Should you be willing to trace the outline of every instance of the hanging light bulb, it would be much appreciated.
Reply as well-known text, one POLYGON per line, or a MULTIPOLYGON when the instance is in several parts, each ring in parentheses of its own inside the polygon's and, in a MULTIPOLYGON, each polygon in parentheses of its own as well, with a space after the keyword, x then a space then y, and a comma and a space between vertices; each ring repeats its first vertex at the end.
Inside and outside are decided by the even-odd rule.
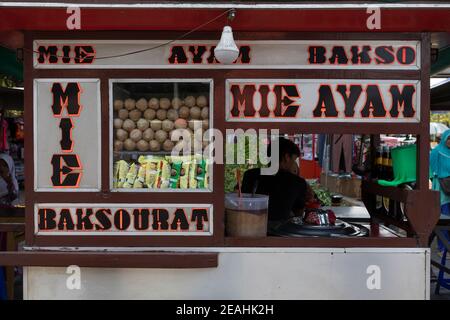
MULTIPOLYGON (((214 55, 217 60, 223 64, 231 64, 238 58, 239 54, 239 50, 234 40, 231 26, 225 26, 222 33, 221 38, 218 44, 214 50, 214 55)), ((228 20, 231 21, 235 16, 235 10, 231 10, 229 13, 228 20)))
POLYGON ((225 26, 223 30, 221 38, 218 44, 214 50, 214 55, 218 61, 224 64, 231 64, 238 58, 239 54, 239 50, 234 40, 232 30, 230 26, 225 26))

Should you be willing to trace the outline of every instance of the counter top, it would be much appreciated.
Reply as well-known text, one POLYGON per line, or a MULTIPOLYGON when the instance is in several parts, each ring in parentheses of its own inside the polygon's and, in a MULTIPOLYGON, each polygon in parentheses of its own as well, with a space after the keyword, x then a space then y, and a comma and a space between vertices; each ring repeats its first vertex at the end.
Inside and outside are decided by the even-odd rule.
POLYGON ((324 209, 328 209, 332 210, 335 214, 337 218, 342 219, 344 219, 350 221, 369 221, 370 217, 369 213, 365 207, 359 207, 353 206, 349 207, 343 206, 331 206, 327 207, 324 207, 324 209))

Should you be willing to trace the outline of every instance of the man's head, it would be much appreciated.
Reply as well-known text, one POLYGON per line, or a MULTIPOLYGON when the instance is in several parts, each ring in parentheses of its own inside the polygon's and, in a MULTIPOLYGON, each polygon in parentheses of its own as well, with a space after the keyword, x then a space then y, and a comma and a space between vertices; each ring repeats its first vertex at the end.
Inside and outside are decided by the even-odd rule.
MULTIPOLYGON (((279 168, 288 171, 292 172, 292 169, 296 167, 296 161, 300 155, 300 150, 296 144, 289 140, 284 138, 280 137, 278 141, 279 145, 279 168)), ((269 147, 269 155, 270 153, 270 149, 269 147)))

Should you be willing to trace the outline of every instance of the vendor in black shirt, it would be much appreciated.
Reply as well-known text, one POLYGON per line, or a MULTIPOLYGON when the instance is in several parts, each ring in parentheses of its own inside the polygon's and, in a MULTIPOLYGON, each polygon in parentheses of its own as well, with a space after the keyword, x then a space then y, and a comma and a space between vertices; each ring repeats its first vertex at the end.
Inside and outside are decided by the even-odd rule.
POLYGON ((259 168, 251 169, 245 172, 242 185, 242 192, 251 194, 256 186, 256 194, 264 194, 269 196, 269 207, 268 211, 269 227, 285 221, 294 216, 302 216, 305 204, 311 195, 311 190, 306 181, 294 173, 298 168, 296 161, 300 155, 300 151, 297 145, 288 139, 279 138, 279 171, 274 175, 261 175, 259 168))

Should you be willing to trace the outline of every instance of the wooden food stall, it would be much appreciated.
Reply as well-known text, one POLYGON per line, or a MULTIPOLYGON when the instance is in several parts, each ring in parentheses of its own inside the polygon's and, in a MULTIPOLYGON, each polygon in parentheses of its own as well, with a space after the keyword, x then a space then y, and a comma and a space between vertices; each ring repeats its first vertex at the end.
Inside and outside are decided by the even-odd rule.
POLYGON ((25 298, 92 298, 206 299, 215 298, 249 299, 286 298, 398 298, 427 299, 429 295, 429 257, 428 238, 439 216, 437 194, 428 189, 430 35, 426 33, 263 32, 234 32, 240 53, 236 62, 230 65, 221 64, 214 57, 214 48, 219 38, 218 32, 197 32, 178 40, 180 32, 118 31, 25 32, 25 89, 26 241, 24 251, 11 254, 0 260, 4 263, 24 265, 25 298), (225 235, 224 180, 224 163, 209 162, 194 155, 181 159, 170 156, 172 130, 190 127, 196 120, 203 129, 215 128, 225 137, 227 129, 278 129, 281 134, 367 134, 375 137, 380 134, 413 134, 417 136, 417 184, 414 190, 380 186, 376 181, 362 181, 362 196, 372 222, 365 226, 370 232, 366 237, 282 237, 236 238, 225 235), (382 196, 404 204, 406 218, 398 219, 376 212, 376 196, 382 196), (68 265, 81 267, 81 287, 75 291, 66 287, 68 265), (395 225, 405 233, 390 232, 383 224, 395 225))

